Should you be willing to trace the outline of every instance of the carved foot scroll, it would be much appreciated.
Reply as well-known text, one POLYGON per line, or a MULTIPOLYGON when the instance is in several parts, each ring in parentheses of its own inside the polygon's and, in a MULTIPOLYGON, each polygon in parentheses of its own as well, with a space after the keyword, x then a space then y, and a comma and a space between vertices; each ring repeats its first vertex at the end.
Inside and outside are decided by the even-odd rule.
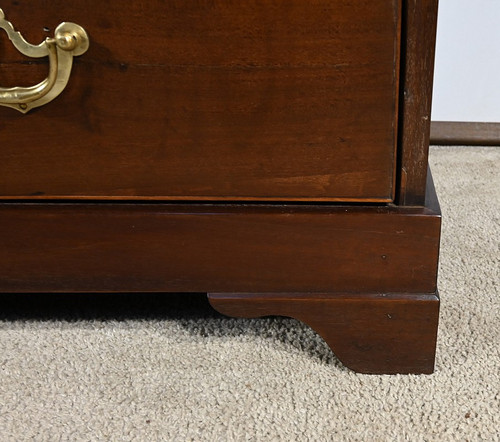
POLYGON ((302 321, 321 335, 339 359, 348 367, 357 372, 375 374, 431 374, 434 369, 439 308, 439 298, 437 294, 393 294, 387 295, 369 294, 223 294, 209 293, 208 297, 212 306, 221 313, 231 316, 248 318, 275 315, 291 317, 302 321))

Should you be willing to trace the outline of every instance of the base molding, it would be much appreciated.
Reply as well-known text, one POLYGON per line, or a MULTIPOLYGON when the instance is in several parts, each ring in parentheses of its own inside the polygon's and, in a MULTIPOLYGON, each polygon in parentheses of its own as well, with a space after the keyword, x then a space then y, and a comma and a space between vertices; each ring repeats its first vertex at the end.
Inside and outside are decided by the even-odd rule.
POLYGON ((431 374, 434 368, 439 312, 439 297, 437 292, 432 294, 320 294, 287 294, 209 293, 208 297, 210 304, 219 312, 229 316, 249 318, 268 316, 273 315, 291 317, 307 324, 323 338, 343 364, 357 372, 371 374, 431 374))
POLYGON ((431 144, 440 145, 493 145, 500 146, 500 123, 460 122, 432 121, 431 126, 431 144))
POLYGON ((433 372, 439 307, 436 285, 440 238, 441 214, 429 173, 426 206, 420 207, 357 205, 306 205, 180 204, 0 203, 0 293, 181 292, 188 296, 193 292, 209 293, 209 299, 214 309, 231 316, 255 317, 270 315, 289 316, 303 321, 319 333, 348 367, 363 373, 429 373, 433 372))
POLYGON ((118 204, 0 203, 0 293, 149 292, 191 292, 214 293, 252 292, 260 293, 308 292, 425 293, 436 291, 441 216, 433 206, 408 208, 392 206, 309 206, 287 205, 272 206, 220 205, 118 204))

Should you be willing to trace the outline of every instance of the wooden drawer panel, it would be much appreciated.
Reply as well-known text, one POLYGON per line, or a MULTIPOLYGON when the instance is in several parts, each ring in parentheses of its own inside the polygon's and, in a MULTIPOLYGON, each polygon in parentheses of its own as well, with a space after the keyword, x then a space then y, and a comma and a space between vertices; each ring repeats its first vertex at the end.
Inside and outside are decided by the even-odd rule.
MULTIPOLYGON (((102 3, 79 0, 64 2, 58 0, 34 2, 4 1, 2 7, 7 16, 31 43, 42 41, 62 20, 80 23, 90 35, 90 50, 76 60, 67 89, 54 101, 25 115, 0 106, 0 198, 49 198, 221 200, 284 200, 389 201, 393 199, 398 89, 400 0, 361 0, 176 1, 118 2, 102 3)), ((0 32, 0 85, 11 86, 38 81, 47 74, 47 61, 27 61, 12 48, 4 33, 0 32)))

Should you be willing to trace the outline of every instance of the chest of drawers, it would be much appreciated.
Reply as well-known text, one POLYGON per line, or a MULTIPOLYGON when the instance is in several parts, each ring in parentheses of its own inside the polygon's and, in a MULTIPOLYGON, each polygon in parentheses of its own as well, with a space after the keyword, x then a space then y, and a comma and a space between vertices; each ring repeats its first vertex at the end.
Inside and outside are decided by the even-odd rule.
POLYGON ((275 314, 300 318, 321 334, 344 363, 357 371, 376 373, 427 373, 433 370, 439 303, 436 287, 440 216, 427 166, 430 103, 437 2, 433 0, 312 0, 220 1, 216 0, 121 2, 55 1, 2 3, 0 55, 0 292, 186 292, 207 292, 212 305, 225 314, 248 317, 275 314))

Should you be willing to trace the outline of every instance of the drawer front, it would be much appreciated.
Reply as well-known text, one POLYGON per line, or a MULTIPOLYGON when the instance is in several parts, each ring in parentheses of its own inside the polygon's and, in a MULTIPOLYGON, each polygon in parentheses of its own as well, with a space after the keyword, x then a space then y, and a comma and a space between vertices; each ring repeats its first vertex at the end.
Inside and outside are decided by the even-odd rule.
MULTIPOLYGON (((394 186, 399 64, 400 0, 182 0, 124 2, 58 1, 20 2, 12 0, 1 3, 6 16, 31 44, 43 41, 62 20, 81 24, 91 37, 89 51, 76 59, 67 87, 57 99, 24 115, 6 107, 0 107, 0 198, 230 200, 392 201, 394 186)), ((0 86, 25 86, 47 76, 47 59, 28 60, 15 51, 4 32, 0 31, 0 86)))

